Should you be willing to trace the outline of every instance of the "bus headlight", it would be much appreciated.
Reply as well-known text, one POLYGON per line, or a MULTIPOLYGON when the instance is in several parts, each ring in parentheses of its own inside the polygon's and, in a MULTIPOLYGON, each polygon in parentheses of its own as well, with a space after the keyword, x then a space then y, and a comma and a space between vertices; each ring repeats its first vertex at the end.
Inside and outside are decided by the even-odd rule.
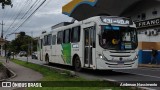
POLYGON ((99 53, 99 58, 106 61, 108 60, 104 55, 100 54, 99 53))
POLYGON ((132 60, 134 60, 138 59, 138 55, 136 55, 134 59, 132 60))
POLYGON ((99 59, 103 59, 103 56, 102 55, 98 56, 101 58, 99 59))

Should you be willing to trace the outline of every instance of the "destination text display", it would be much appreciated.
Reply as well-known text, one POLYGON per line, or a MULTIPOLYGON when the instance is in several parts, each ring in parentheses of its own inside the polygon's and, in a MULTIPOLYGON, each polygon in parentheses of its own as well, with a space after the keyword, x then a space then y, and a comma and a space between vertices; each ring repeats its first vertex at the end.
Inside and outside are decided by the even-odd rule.
POLYGON ((133 24, 131 20, 126 18, 111 18, 105 17, 101 17, 102 22, 110 24, 114 24, 127 25, 132 25, 133 24))

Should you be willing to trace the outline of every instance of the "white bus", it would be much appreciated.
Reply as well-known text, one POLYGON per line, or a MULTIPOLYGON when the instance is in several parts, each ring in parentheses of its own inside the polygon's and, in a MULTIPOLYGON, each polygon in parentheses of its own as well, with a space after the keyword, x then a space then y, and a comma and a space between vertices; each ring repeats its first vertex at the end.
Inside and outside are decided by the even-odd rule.
POLYGON ((138 40, 137 35, 136 26, 133 21, 127 18, 112 16, 96 16, 79 22, 64 26, 53 29, 51 32, 43 34, 39 37, 38 50, 39 54, 38 58, 41 60, 45 61, 48 63, 54 63, 66 65, 74 66, 77 71, 81 70, 81 68, 95 69, 102 70, 123 69, 130 69, 137 68, 138 66, 138 55, 136 51, 138 44, 138 40))

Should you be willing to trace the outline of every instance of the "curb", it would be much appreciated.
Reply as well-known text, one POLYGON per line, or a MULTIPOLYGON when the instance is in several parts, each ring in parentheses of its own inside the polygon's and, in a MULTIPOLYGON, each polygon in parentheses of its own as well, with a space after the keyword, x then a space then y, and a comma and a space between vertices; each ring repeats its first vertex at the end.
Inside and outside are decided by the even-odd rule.
POLYGON ((138 67, 142 67, 153 68, 160 68, 160 65, 152 65, 144 64, 140 64, 142 65, 138 65, 138 67))
POLYGON ((74 71, 69 70, 60 68, 54 67, 53 66, 41 65, 43 66, 56 71, 59 72, 69 72, 70 76, 76 76, 76 72, 74 71))
POLYGON ((16 77, 18 75, 15 73, 5 65, 4 64, 3 62, 2 65, 13 75, 9 78, 0 80, 1 81, 7 81, 16 77))

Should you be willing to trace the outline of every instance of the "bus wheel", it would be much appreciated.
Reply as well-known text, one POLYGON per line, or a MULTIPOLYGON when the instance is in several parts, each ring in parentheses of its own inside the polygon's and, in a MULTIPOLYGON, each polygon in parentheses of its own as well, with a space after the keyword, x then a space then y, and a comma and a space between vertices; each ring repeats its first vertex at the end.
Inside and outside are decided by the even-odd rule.
POLYGON ((81 71, 81 63, 79 58, 78 55, 75 59, 74 64, 75 70, 77 71, 81 71))
POLYGON ((49 56, 47 54, 45 58, 46 64, 49 64, 49 56))

